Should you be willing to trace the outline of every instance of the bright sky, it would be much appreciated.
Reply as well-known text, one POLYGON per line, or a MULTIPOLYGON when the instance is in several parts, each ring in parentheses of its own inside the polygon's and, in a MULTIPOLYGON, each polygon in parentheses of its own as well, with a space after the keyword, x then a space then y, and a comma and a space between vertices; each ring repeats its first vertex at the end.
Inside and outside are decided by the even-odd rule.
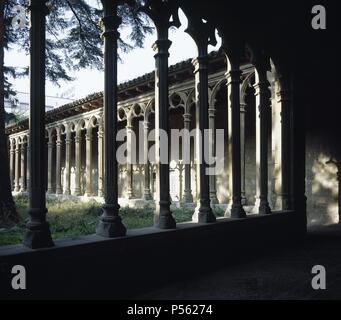
MULTIPOLYGON (((154 59, 154 53, 151 47, 156 39, 156 34, 147 36, 145 40, 144 48, 139 49, 135 49, 128 53, 120 53, 123 62, 118 64, 118 79, 119 83, 132 79, 154 70, 155 66, 154 59)), ((75 98, 82 98, 89 94, 103 90, 103 72, 87 69, 77 72, 72 75, 75 79, 73 82, 61 82, 61 88, 48 81, 46 84, 46 94, 50 96, 56 96, 73 87, 75 88, 75 98)), ((181 9, 179 14, 182 25, 179 29, 174 30, 170 30, 170 39, 173 43, 170 49, 170 53, 169 64, 171 65, 183 60, 195 57, 197 53, 196 46, 193 40, 188 34, 184 32, 187 26, 187 20, 181 9)), ((25 67, 29 65, 29 58, 26 54, 14 51, 5 52, 5 64, 9 66, 20 67, 25 67)), ((15 90, 23 92, 29 92, 29 79, 26 77, 21 79, 16 79, 13 84, 15 90)), ((120 30, 122 37, 128 36, 129 29, 120 30)), ((219 37, 217 47, 210 47, 208 51, 217 50, 221 44, 219 37)))

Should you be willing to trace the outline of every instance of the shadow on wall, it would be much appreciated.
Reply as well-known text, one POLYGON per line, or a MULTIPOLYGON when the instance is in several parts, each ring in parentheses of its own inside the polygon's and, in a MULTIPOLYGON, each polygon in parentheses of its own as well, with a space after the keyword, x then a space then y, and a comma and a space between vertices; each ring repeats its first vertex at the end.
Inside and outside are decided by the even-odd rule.
POLYGON ((339 180, 341 165, 340 157, 336 156, 331 152, 326 150, 326 144, 318 138, 317 137, 308 139, 306 161, 306 194, 308 199, 307 204, 308 225, 323 224, 328 224, 339 223, 340 219, 340 178, 339 180))

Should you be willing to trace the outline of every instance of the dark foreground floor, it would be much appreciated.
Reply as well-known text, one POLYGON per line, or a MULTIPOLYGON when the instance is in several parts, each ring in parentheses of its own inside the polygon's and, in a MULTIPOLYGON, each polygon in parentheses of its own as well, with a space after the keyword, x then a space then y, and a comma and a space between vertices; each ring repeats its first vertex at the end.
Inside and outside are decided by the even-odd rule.
MULTIPOLYGON (((310 228, 307 237, 304 242, 293 248, 253 260, 248 263, 239 264, 198 277, 175 283, 139 296, 138 299, 240 299, 341 299, 341 225, 310 228), (326 290, 314 291, 310 283, 314 275, 310 272, 315 265, 323 265, 326 269, 326 278, 327 286, 326 290)), ((234 244, 226 244, 227 247, 234 244)), ((180 262, 179 268, 183 267, 180 262)))

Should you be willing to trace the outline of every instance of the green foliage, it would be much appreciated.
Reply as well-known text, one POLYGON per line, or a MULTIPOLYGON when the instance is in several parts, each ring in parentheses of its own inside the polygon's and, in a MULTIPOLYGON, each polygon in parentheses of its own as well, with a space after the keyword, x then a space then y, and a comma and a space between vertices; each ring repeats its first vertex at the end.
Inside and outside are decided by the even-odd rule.
MULTIPOLYGON (((103 12, 100 1, 95 1, 79 0, 75 1, 65 0, 50 0, 48 3, 49 13, 47 17, 46 32, 47 30, 46 49, 46 74, 47 78, 56 84, 61 80, 71 81, 69 71, 87 68, 91 68, 102 69, 102 40, 101 36, 102 30, 100 22, 103 16, 103 12)), ((144 38, 146 34, 151 33, 153 29, 144 15, 138 10, 141 0, 131 0, 129 4, 123 3, 118 6, 118 13, 122 20, 122 26, 131 27, 131 33, 128 39, 119 38, 119 46, 121 50, 125 52, 137 47, 142 47, 144 38)), ((12 10, 17 6, 21 6, 27 9, 28 0, 7 0, 5 6, 5 37, 3 45, 4 49, 9 50, 15 47, 29 54, 29 32, 28 23, 22 28, 18 29, 12 26, 12 21, 15 14, 12 10)), ((15 78, 27 74, 27 68, 21 70, 6 66, 5 73, 5 90, 7 96, 14 93, 11 88, 10 77, 15 78)))
MULTIPOLYGON (((53 237, 54 239, 67 238, 75 238, 84 235, 94 234, 100 216, 102 212, 100 204, 94 201, 89 202, 52 200, 50 198, 47 202, 48 214, 48 219, 53 237)), ((27 212, 28 202, 27 197, 19 196, 15 198, 16 207, 21 217, 20 223, 13 228, 9 229, 0 229, 0 246, 3 245, 17 244, 22 242, 23 235, 25 228, 25 224, 28 218, 27 212)), ((120 212, 123 222, 128 229, 136 229, 149 227, 153 227, 154 210, 150 205, 142 209, 121 208, 120 212)), ((173 209, 173 215, 177 223, 191 221, 193 213, 193 209, 173 209)), ((217 216, 223 216, 225 211, 218 209, 215 212, 217 216)))

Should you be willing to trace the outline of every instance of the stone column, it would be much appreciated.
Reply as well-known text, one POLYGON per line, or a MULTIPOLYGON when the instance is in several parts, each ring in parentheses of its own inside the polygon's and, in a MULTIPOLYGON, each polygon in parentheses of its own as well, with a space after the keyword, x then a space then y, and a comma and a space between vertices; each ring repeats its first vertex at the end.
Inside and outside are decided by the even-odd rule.
MULTIPOLYGON (((231 209, 231 218, 245 218, 246 214, 241 203, 241 138, 240 115, 240 79, 241 75, 239 58, 240 56, 240 51, 232 46, 231 46, 227 52, 228 70, 226 74, 227 80, 228 102, 228 131, 229 151, 231 174, 230 179, 232 200, 231 209)), ((229 213, 227 210, 227 216, 229 213)))
POLYGON ((103 197, 104 193, 103 186, 103 179, 104 175, 103 170, 103 127, 102 120, 101 118, 100 123, 98 129, 98 195, 99 197, 103 197))
POLYGON ((209 168, 206 162, 208 154, 211 158, 210 150, 211 151, 210 143, 211 137, 206 134, 209 127, 209 118, 208 114, 209 110, 208 93, 209 89, 208 82, 208 68, 209 64, 208 55, 208 45, 216 43, 214 35, 214 26, 201 20, 191 17, 189 20, 186 32, 190 34, 197 46, 198 50, 198 57, 193 61, 195 78, 195 82, 196 122, 196 131, 197 129, 196 142, 197 175, 199 190, 198 191, 199 202, 192 219, 200 223, 208 223, 215 222, 216 218, 212 211, 210 197, 210 178, 208 174, 209 168))
POLYGON ((75 140, 75 188, 74 192, 76 196, 81 196, 81 130, 77 130, 79 131, 76 131, 75 140))
POLYGON ((92 196, 93 193, 92 188, 92 166, 93 168, 92 161, 92 128, 88 128, 86 134, 86 196, 88 197, 92 196))
POLYGON ((146 118, 144 121, 144 146, 143 144, 144 150, 144 173, 145 177, 144 182, 144 192, 143 199, 147 201, 152 200, 152 197, 150 187, 150 164, 148 156, 149 149, 148 136, 149 132, 150 124, 146 118))
POLYGON ((54 144, 53 143, 53 138, 52 133, 50 130, 48 137, 48 168, 47 172, 48 176, 48 186, 47 191, 50 195, 51 194, 53 193, 52 176, 53 158, 52 156, 54 144))
MULTIPOLYGON (((190 159, 186 159, 186 164, 185 162, 184 169, 184 192, 182 202, 185 204, 189 203, 193 203, 193 199, 191 187, 191 157, 188 158, 190 159)), ((188 133, 190 132, 191 116, 191 114, 187 113, 183 115, 184 121, 184 130, 188 131, 188 133)), ((191 152, 191 146, 189 140, 189 156, 191 152)), ((183 157, 184 159, 184 154, 183 157)))
POLYGON ((23 139, 22 138, 21 149, 21 187, 20 191, 22 192, 26 192, 27 188, 26 181, 26 167, 25 163, 26 157, 26 145, 23 139))
POLYGON ((281 193, 280 197, 282 210, 292 210, 291 197, 292 197, 291 192, 291 102, 291 93, 289 85, 287 79, 284 77, 280 77, 280 87, 278 93, 277 91, 278 103, 280 104, 281 116, 281 182, 281 193))
POLYGON ((19 192, 20 190, 19 176, 20 176, 19 170, 20 160, 20 149, 19 138, 16 138, 15 142, 16 146, 15 151, 15 185, 14 190, 15 192, 19 192))
POLYGON ((246 193, 246 188, 245 173, 246 167, 245 146, 245 120, 246 110, 247 106, 245 102, 242 102, 240 106, 240 115, 241 135, 241 191, 242 205, 246 205, 247 204, 246 193))
POLYGON ((129 114, 127 120, 126 132, 127 136, 127 200, 135 198, 134 197, 133 182, 133 175, 132 150, 132 137, 133 133, 132 118, 131 114, 129 114))
POLYGON ((266 74, 266 69, 262 68, 256 68, 255 76, 256 78, 256 82, 254 86, 255 90, 256 106, 256 179, 256 188, 257 194, 256 209, 258 206, 258 214, 269 214, 271 211, 268 200, 268 136, 270 116, 270 96, 269 85, 266 74))
POLYGON ((216 220, 210 205, 210 188, 209 181, 210 179, 206 172, 208 168, 206 161, 205 156, 209 151, 209 140, 206 140, 205 130, 209 129, 208 110, 208 67, 207 44, 198 46, 199 50, 199 57, 193 61, 195 78, 196 98, 196 102, 197 122, 196 126, 197 132, 196 142, 197 146, 196 151, 196 155, 198 163, 197 170, 198 170, 199 202, 192 219, 194 221, 202 223, 215 222, 216 220))
POLYGON ((57 128, 56 145, 56 194, 58 195, 62 194, 61 181, 61 149, 62 145, 61 134, 60 128, 57 128))
POLYGON ((14 189, 14 169, 15 149, 15 141, 14 139, 10 139, 10 175, 12 190, 14 189))
POLYGON ((66 129, 65 146, 65 179, 64 194, 66 195, 70 195, 71 193, 70 184, 71 186, 71 179, 70 181, 71 173, 71 142, 72 144, 71 135, 71 131, 70 124, 69 124, 66 129))
MULTIPOLYGON (((160 130, 167 134, 168 141, 169 139, 169 110, 168 65, 169 49, 171 45, 171 41, 168 40, 168 25, 163 27, 162 32, 158 31, 158 39, 155 43, 153 48, 157 52, 155 56, 156 67, 155 76, 155 125, 156 147, 157 185, 158 196, 157 196, 159 203, 157 203, 156 212, 154 219, 154 226, 163 229, 169 229, 176 228, 176 223, 172 215, 170 208, 171 201, 170 203, 169 158, 169 140, 166 147, 161 145, 160 142, 161 135, 160 130), (162 161, 160 157, 160 152, 167 152, 168 161, 162 161)), ((161 155, 161 157, 165 157, 165 155, 161 155)))
POLYGON ((28 133, 27 138, 27 148, 26 155, 27 153, 26 161, 27 159, 26 166, 26 180, 28 194, 30 191, 30 178, 31 180, 30 171, 31 166, 30 161, 30 137, 28 133))
POLYGON ((117 2, 110 0, 102 0, 104 12, 103 24, 104 28, 104 101, 103 113, 104 131, 104 164, 105 202, 102 208, 103 212, 96 230, 97 234, 104 237, 118 237, 126 235, 126 229, 121 220, 119 215, 118 192, 118 166, 116 157, 117 143, 116 139, 117 129, 117 42, 119 37, 118 28, 121 21, 117 14, 117 2))
MULTIPOLYGON (((212 156, 216 157, 216 127, 215 123, 216 115, 216 109, 211 106, 208 110, 209 118, 210 139, 210 140, 209 144, 212 149, 212 156)), ((211 205, 215 205, 220 203, 219 202, 217 197, 216 184, 216 175, 210 175, 209 177, 210 191, 210 199, 211 205)))
POLYGON ((28 211, 30 218, 27 224, 23 244, 33 249, 53 246, 50 230, 46 218, 47 211, 46 206, 46 182, 45 178, 46 170, 44 158, 45 134, 45 40, 45 16, 47 12, 46 0, 30 0, 29 4, 30 18, 30 117, 29 121, 30 147, 30 169, 31 177, 30 181, 29 206, 28 211))

